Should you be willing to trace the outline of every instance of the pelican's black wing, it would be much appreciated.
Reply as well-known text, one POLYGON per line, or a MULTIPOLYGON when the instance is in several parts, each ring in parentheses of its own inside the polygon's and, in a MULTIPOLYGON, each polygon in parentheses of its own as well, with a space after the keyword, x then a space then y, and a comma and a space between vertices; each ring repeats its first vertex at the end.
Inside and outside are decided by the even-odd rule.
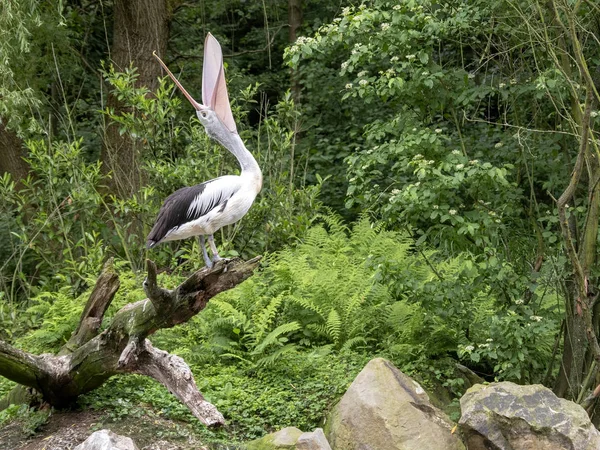
POLYGON ((226 202, 239 188, 239 176, 224 176, 190 187, 181 188, 169 196, 162 205, 155 223, 147 238, 147 248, 152 248, 163 240, 169 232, 185 224, 193 221, 203 216, 213 209, 226 202))

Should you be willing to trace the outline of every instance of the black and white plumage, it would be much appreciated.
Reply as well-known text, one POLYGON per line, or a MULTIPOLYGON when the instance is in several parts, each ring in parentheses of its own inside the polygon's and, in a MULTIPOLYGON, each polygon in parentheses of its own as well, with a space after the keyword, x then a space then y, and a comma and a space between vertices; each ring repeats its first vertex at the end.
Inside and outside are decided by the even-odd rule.
POLYGON ((229 103, 223 69, 221 48, 215 38, 209 33, 205 42, 202 90, 204 105, 197 103, 187 92, 155 53, 155 56, 185 96, 195 108, 200 121, 204 126, 208 135, 219 142, 236 157, 242 169, 239 176, 227 175, 190 187, 179 189, 168 197, 160 209, 157 219, 147 239, 147 247, 151 248, 162 242, 183 239, 199 235, 201 247, 206 265, 211 268, 214 261, 220 259, 214 242, 213 233, 224 226, 235 223, 247 213, 262 186, 262 173, 255 159, 246 148, 238 134, 229 103), (204 236, 208 236, 213 258, 209 258, 205 247, 204 236))

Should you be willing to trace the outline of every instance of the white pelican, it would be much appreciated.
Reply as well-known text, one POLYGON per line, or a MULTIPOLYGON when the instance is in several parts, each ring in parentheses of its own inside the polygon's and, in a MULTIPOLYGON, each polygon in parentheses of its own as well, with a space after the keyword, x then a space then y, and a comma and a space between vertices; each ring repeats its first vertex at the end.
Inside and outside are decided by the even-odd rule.
POLYGON ((205 39, 202 87, 202 105, 195 101, 174 76, 160 58, 154 53, 159 62, 196 110, 197 117, 204 126, 208 135, 220 143, 235 156, 242 168, 239 176, 227 175, 190 187, 181 188, 169 196, 161 207, 154 225, 147 238, 147 248, 151 248, 162 242, 182 239, 198 236, 206 266, 210 268, 220 259, 214 240, 213 234, 222 227, 237 222, 248 212, 262 186, 262 173, 255 159, 245 146, 237 132, 228 97, 224 73, 222 52, 218 41, 209 33, 205 39), (205 245, 206 234, 214 259, 209 258, 205 245))

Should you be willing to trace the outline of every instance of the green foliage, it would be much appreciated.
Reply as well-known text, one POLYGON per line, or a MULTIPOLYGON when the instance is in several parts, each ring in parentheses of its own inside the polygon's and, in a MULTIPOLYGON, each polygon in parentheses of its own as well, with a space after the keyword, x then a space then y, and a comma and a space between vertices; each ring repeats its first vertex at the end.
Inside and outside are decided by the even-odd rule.
MULTIPOLYGON (((120 133, 125 134, 139 145, 150 149, 143 154, 144 167, 150 186, 143 188, 139 195, 131 199, 123 200, 112 198, 115 216, 135 219, 136 223, 151 224, 161 201, 177 189, 226 174, 236 174, 239 170, 238 163, 222 147, 210 140, 196 119, 186 122, 176 117, 176 112, 186 109, 176 97, 172 98, 173 88, 170 79, 163 78, 153 98, 149 97, 147 89, 133 87, 137 74, 133 69, 120 74, 111 67, 103 73, 115 96, 126 106, 126 111, 118 114, 108 108, 104 112, 109 121, 118 124, 120 133)), ((232 96, 232 106, 242 138, 255 155, 264 173, 263 190, 247 217, 242 221, 221 231, 221 253, 225 256, 237 256, 250 257, 281 246, 303 234, 310 222, 310 215, 321 206, 317 198, 321 184, 305 187, 298 174, 299 163, 294 155, 297 113, 290 95, 285 96, 272 110, 264 110, 265 117, 258 127, 244 129, 243 125, 253 106, 260 85, 254 84, 241 91, 239 102, 232 96)), ((133 237, 131 232, 118 233, 126 256, 135 267, 140 267, 144 256, 135 250, 143 247, 144 237, 150 229, 145 225, 143 235, 133 237)), ((174 243, 176 256, 191 256, 194 241, 184 243, 174 243)), ((173 251, 161 246, 158 261, 165 263, 173 260, 173 251)), ((128 230, 136 224, 130 222, 122 228, 128 230)))
MULTIPOLYGON (((165 346, 196 364, 214 363, 215 357, 256 367, 277 368, 285 355, 310 348, 322 354, 350 350, 386 353, 402 367, 410 371, 428 368, 433 374, 442 369, 453 380, 453 366, 446 363, 449 357, 460 357, 462 362, 503 379, 539 381, 545 372, 545 363, 550 357, 548 343, 554 339, 558 324, 556 305, 548 300, 540 304, 530 304, 526 310, 518 307, 524 300, 505 306, 492 295, 490 287, 478 282, 488 270, 504 270, 465 253, 451 259, 444 258, 440 252, 416 249, 406 234, 386 230, 363 217, 350 230, 336 215, 327 215, 309 229, 304 240, 295 247, 282 250, 268 257, 261 271, 240 286, 213 299, 203 313, 178 330, 160 331, 156 341, 161 348, 165 346), (491 337, 503 348, 494 360, 485 356, 477 360, 461 350, 472 341, 483 343, 491 337), (502 318, 513 315, 518 311, 520 328, 502 318), (530 316, 545 317, 543 323, 531 323, 530 316), (514 364, 524 352, 528 355, 523 364, 514 364), (440 365, 431 363, 439 359, 440 365)), ((537 281, 547 291, 552 281, 551 274, 545 273, 537 281)))
POLYGON ((305 240, 295 248, 283 250, 269 257, 264 270, 236 289, 226 292, 211 301, 208 307, 196 321, 198 325, 189 339, 203 342, 203 346, 224 357, 234 357, 252 362, 257 365, 272 365, 285 354, 302 347, 329 346, 339 349, 366 344, 368 340, 374 342, 378 319, 392 300, 387 289, 375 280, 374 270, 364 262, 368 252, 376 252, 371 258, 376 259, 390 247, 393 255, 404 259, 409 246, 406 240, 395 243, 391 237, 372 232, 367 218, 358 224, 349 239, 346 228, 336 216, 323 216, 329 232, 322 225, 314 226, 307 232, 305 240))
MULTIPOLYGON (((6 318, 7 324, 2 331, 7 335, 1 337, 10 339, 19 347, 36 354, 51 352, 57 352, 68 340, 77 327, 81 313, 93 289, 95 280, 91 274, 86 283, 89 287, 79 295, 74 295, 68 280, 64 277, 59 279, 61 287, 54 291, 43 291, 29 299, 25 310, 6 318), (8 323, 11 319, 15 319, 13 323, 8 323), (27 333, 22 332, 27 329, 27 333)), ((135 302, 146 297, 142 287, 143 276, 136 274, 129 270, 128 263, 123 261, 116 261, 114 265, 115 269, 119 274, 120 286, 118 293, 106 312, 103 326, 106 326, 117 311, 127 304, 135 302)), ((171 288, 175 287, 184 278, 175 274, 171 276, 162 273, 158 278, 161 285, 171 288)), ((1 307, 11 304, 7 303, 0 303, 0 313, 1 307)))
MULTIPOLYGON (((183 356, 191 365, 200 391, 221 410, 232 425, 227 432, 200 431, 213 441, 244 440, 290 425, 313 429, 367 360, 377 354, 387 355, 406 372, 418 376, 429 388, 445 387, 454 395, 462 394, 463 382, 456 372, 454 357, 478 371, 495 374, 496 378, 536 382, 544 375, 558 323, 552 293, 540 304, 519 302, 505 309, 477 282, 479 267, 466 253, 452 259, 441 258, 438 252, 416 249, 408 235, 386 230, 363 217, 351 229, 336 215, 325 215, 308 230, 305 239, 296 246, 270 255, 261 270, 243 284, 212 299, 207 308, 187 324, 157 332, 151 339, 158 347, 183 356)), ((188 410, 161 386, 145 377, 118 377, 83 398, 84 405, 108 410, 108 421, 143 415, 148 404, 166 417, 194 422, 188 410)), ((72 332, 89 291, 75 298, 67 285, 60 291, 35 297, 27 314, 36 329, 17 341, 18 345, 33 352, 56 351, 72 332)), ((127 270, 127 263, 117 263, 122 286, 106 317, 105 324, 119 307, 142 298, 141 278, 127 270)), ((172 289, 182 277, 160 274, 160 284, 172 289)), ((546 285, 542 276, 538 283, 546 285)))
MULTIPOLYGON (((247 216, 238 224, 223 229, 217 237, 222 255, 249 257, 265 253, 262 268, 244 284, 212 300, 202 314, 176 329, 158 331, 152 341, 192 362, 200 386, 232 422, 235 439, 255 437, 285 425, 313 428, 368 355, 384 353, 410 374, 421 374, 426 386, 444 386, 458 396, 464 387, 455 367, 456 360, 492 379, 526 382, 546 382, 562 314, 557 297, 570 295, 571 273, 563 251, 555 202, 568 182, 580 135, 586 84, 572 54, 578 50, 592 69, 600 60, 597 39, 598 8, 592 2, 464 1, 454 0, 369 1, 351 6, 304 1, 305 34, 286 50, 286 2, 252 3, 227 0, 206 11, 205 5, 183 4, 173 10, 171 68, 184 60, 181 75, 193 93, 201 87, 201 48, 196 37, 210 29, 223 45, 228 86, 238 130, 264 171, 264 188, 247 216), (582 40, 580 50, 568 34, 569 19, 582 40), (351 221, 324 212, 323 203, 351 221)), ((136 86, 137 68, 126 68, 122 74, 107 64, 106 17, 95 3, 65 4, 8 1, 0 13, 0 29, 7 33, 0 45, 0 120, 25 139, 31 173, 19 189, 7 173, 0 178, 0 337, 34 352, 57 351, 73 331, 95 276, 108 256, 117 256, 122 285, 106 319, 124 304, 144 298, 140 285, 145 257, 144 239, 164 198, 178 188, 239 170, 234 158, 208 138, 168 78, 163 79, 155 93, 136 86), (106 179, 97 162, 103 134, 109 122, 132 141, 139 152, 145 186, 128 200, 109 196, 104 190, 106 179), (125 106, 119 115, 102 103, 105 87, 125 106)), ((118 378, 86 398, 91 406, 111 408, 111 420, 142 413, 146 400, 170 418, 190 420, 189 412, 159 385, 138 377, 118 378)), ((149 256, 173 271, 160 282, 172 287, 202 259, 194 239, 162 245, 149 256)), ((567 210, 571 226, 579 235, 588 222, 590 192, 577 188, 567 210)), ((589 116, 593 138, 600 116, 595 109, 589 116)), ((590 270, 585 282, 597 286, 598 271, 590 270)), ((228 434, 202 431, 226 443, 228 434)))
MULTIPOLYGON (((19 191, 7 173, 0 184, 0 221, 4 238, 0 244, 0 254, 4 261, 0 269, 0 287, 4 301, 0 302, 0 320, 8 320, 20 306, 22 299, 34 295, 39 284, 49 291, 57 290, 65 278, 76 295, 86 289, 88 277, 96 274, 108 255, 117 255, 128 261, 134 270, 143 270, 146 254, 144 242, 162 200, 178 188, 238 170, 232 158, 212 144, 197 121, 187 123, 175 122, 175 113, 181 102, 172 96, 172 84, 163 79, 153 98, 145 88, 135 88, 133 84, 137 76, 135 70, 119 73, 110 68, 103 73, 114 93, 127 108, 120 116, 109 109, 104 110, 105 117, 141 146, 148 147, 144 160, 144 170, 151 184, 129 199, 121 199, 103 194, 104 177, 99 162, 89 163, 83 138, 70 142, 38 140, 28 141, 30 174, 19 191)), ((289 96, 275 108, 275 115, 266 118, 262 127, 241 132, 255 152, 265 173, 263 192, 249 215, 240 223, 222 230, 222 255, 250 257, 281 246, 302 236, 310 223, 311 217, 320 207, 318 197, 320 185, 300 188, 295 183, 298 171, 293 153, 295 105, 289 96)), ((199 261, 199 251, 194 240, 161 246, 153 256, 161 265, 173 266, 182 258, 193 261, 199 261)), ((247 89, 242 98, 250 106, 258 85, 247 89)), ((235 114, 244 117, 249 111, 234 106, 235 114)))
POLYGON ((302 429, 313 429, 320 425, 325 412, 333 406, 368 360, 364 355, 348 353, 341 355, 323 357, 313 353, 287 354, 280 360, 278 365, 267 370, 256 371, 236 366, 217 364, 192 367, 197 384, 207 399, 223 413, 228 423, 227 430, 210 430, 202 427, 186 408, 182 405, 162 386, 149 378, 138 376, 127 376, 114 378, 97 390, 83 396, 79 403, 97 409, 107 409, 107 420, 121 420, 125 417, 135 417, 144 411, 144 406, 151 405, 157 413, 164 417, 193 423, 197 432, 202 435, 207 443, 233 443, 252 439, 287 426, 296 426, 302 429))
POLYGON ((0 287, 8 305, 18 305, 22 299, 36 294, 36 285, 43 284, 51 291, 67 282, 74 293, 78 294, 87 287, 88 276, 93 275, 97 272, 106 256, 102 235, 107 233, 107 225, 102 221, 103 201, 98 189, 101 179, 99 163, 91 164, 84 159, 82 140, 70 143, 56 142, 49 146, 46 141, 28 141, 31 176, 22 181, 22 188, 17 191, 13 182, 6 176, 0 186, 0 196, 4 200, 0 206, 0 217, 4 217, 5 231, 10 236, 0 251, 4 258, 0 270, 0 287))
MULTIPOLYGON (((562 110, 569 110, 568 92, 583 100, 583 82, 573 85, 556 65, 557 55, 547 54, 533 43, 540 35, 532 34, 533 41, 520 39, 538 29, 545 29, 552 20, 552 10, 521 2, 461 2, 450 0, 402 2, 375 1, 344 9, 334 21, 320 28, 312 37, 302 38, 286 50, 286 62, 300 73, 305 92, 305 116, 316 118, 306 145, 317 147, 335 173, 331 182, 346 191, 345 207, 355 211, 369 211, 395 230, 410 226, 420 243, 426 242, 451 257, 465 251, 473 255, 478 264, 491 263, 476 282, 491 286, 493 295, 517 300, 532 282, 530 263, 546 250, 555 254, 559 235, 553 197, 558 198, 565 183, 563 167, 572 161, 566 149, 578 147, 570 135, 561 131, 567 125, 559 119, 562 110), (341 178, 336 161, 343 157, 347 167, 346 176, 341 178), (330 108, 334 98, 341 103, 339 108, 330 108)), ((584 10, 590 12, 587 6, 576 13, 582 27, 592 26, 584 10)), ((586 45, 584 49, 591 61, 598 57, 597 47, 586 45)))
POLYGON ((39 428, 47 423, 51 413, 51 409, 38 410, 27 405, 12 405, 0 412, 0 426, 3 426, 8 423, 17 420, 24 435, 28 437, 35 435, 39 428))
MULTIPOLYGON (((599 47, 569 29, 595 34, 599 10, 588 2, 574 3, 555 2, 419 0, 408 2, 374 1, 344 8, 332 22, 323 26, 311 37, 302 38, 286 50, 286 63, 296 71, 305 90, 303 110, 312 120, 306 146, 315 148, 333 173, 333 188, 346 193, 345 206, 351 213, 368 211, 393 230, 411 229, 418 249, 433 248, 432 262, 441 276, 438 281, 425 283, 417 291, 427 319, 422 321, 417 311, 398 310, 399 319, 410 326, 412 318, 440 340, 433 348, 475 347, 473 361, 466 352, 459 355, 485 372, 508 379, 540 382, 551 355, 548 348, 556 330, 560 312, 555 305, 546 308, 546 297, 565 293, 567 312, 574 308, 563 280, 568 279, 555 204, 567 184, 575 154, 581 140, 583 105, 586 94, 586 69, 576 65, 572 56, 576 49, 587 68, 600 58, 599 47), (457 277, 442 274, 438 262, 444 258, 461 262, 457 277), (337 170, 342 157, 348 167, 344 177, 337 170), (486 350, 486 339, 493 339, 493 351, 486 350), (474 298, 484 301, 479 308, 470 304, 474 298), (465 311, 463 321, 456 311, 465 311), (530 317, 543 318, 533 324, 530 317)), ((585 230, 589 217, 589 192, 579 191, 569 203, 570 226, 585 230)), ((399 346, 396 354, 421 353, 431 346, 399 346)), ((414 287, 396 279, 393 290, 398 294, 414 287)), ((589 123, 597 124, 598 114, 592 110, 589 123)))
MULTIPOLYGON (((545 307, 536 312, 530 305, 525 305, 521 302, 506 310, 499 313, 491 314, 484 323, 487 327, 478 330, 474 329, 472 344, 459 346, 458 355, 469 363, 484 364, 490 368, 498 379, 530 383, 541 383, 543 374, 551 357, 559 317, 552 308, 545 307)), ((547 303, 555 303, 555 299, 551 299, 547 303)))
POLYGON ((77 326, 79 318, 84 307, 86 298, 73 298, 67 285, 63 290, 55 293, 43 292, 31 300, 32 305, 25 312, 31 322, 31 331, 17 342, 26 350, 36 354, 47 352, 56 353, 59 349, 69 338, 77 326))

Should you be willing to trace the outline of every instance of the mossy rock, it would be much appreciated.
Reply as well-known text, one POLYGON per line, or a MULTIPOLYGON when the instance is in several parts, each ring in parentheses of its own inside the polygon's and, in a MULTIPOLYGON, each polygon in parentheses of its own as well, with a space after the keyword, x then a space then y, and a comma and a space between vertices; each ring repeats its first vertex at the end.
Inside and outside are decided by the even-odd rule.
POLYGON ((564 449, 595 450, 600 449, 600 434, 593 425, 584 409, 573 402, 558 397, 549 389, 541 385, 519 385, 509 382, 503 382, 486 385, 475 385, 460 399, 462 414, 460 421, 460 427, 470 450, 482 450, 490 448, 509 448, 535 450, 560 450, 564 449))
POLYGON ((304 433, 296 427, 287 427, 277 432, 269 434, 258 439, 248 442, 246 445, 247 450, 264 450, 295 449, 298 438, 304 433))

